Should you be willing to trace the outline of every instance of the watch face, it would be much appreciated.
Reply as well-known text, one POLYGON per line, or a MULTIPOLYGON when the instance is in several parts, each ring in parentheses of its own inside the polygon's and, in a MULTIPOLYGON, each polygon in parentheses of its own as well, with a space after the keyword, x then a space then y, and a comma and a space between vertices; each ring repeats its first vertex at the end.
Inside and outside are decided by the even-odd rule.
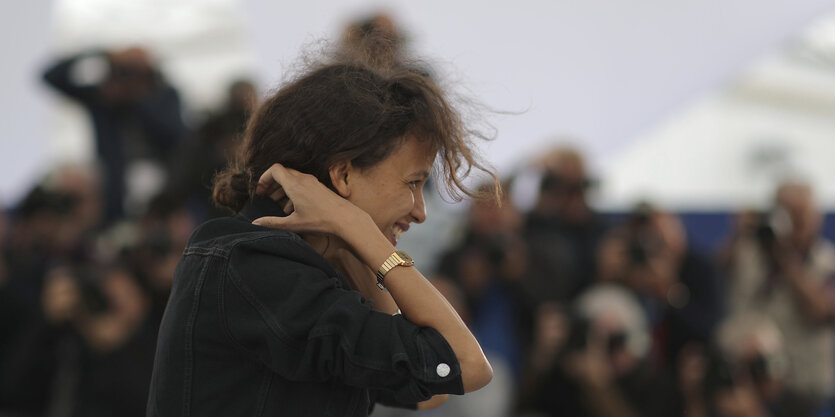
POLYGON ((400 250, 396 251, 397 255, 405 262, 409 264, 414 264, 414 262, 412 258, 407 254, 403 251, 398 251, 400 250))

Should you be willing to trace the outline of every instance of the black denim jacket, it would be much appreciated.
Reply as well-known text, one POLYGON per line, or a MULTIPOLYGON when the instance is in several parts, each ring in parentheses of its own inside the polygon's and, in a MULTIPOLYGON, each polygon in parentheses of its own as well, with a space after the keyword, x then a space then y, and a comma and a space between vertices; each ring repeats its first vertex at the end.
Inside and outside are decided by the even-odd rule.
POLYGON ((412 405, 441 393, 463 394, 460 366, 449 344, 435 329, 418 327, 401 315, 393 316, 372 310, 371 303, 350 288, 344 278, 322 257, 296 234, 252 225, 250 220, 279 211, 272 202, 261 199, 249 204, 238 216, 206 222, 194 232, 175 273, 172 292, 161 324, 147 410, 147 416, 366 416, 377 402, 392 405, 412 405))

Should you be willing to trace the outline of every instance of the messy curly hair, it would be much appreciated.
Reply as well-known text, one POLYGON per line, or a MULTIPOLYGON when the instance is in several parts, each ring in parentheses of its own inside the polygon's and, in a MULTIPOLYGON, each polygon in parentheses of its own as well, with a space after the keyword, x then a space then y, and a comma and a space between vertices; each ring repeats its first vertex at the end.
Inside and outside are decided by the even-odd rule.
POLYGON ((311 65, 302 74, 279 89, 258 108, 250 119, 240 149, 228 167, 215 176, 213 198, 216 205, 238 212, 254 194, 260 175, 276 162, 288 167, 316 176, 322 183, 333 189, 328 169, 336 163, 348 161, 360 169, 372 167, 394 152, 409 136, 428 143, 437 152, 435 181, 453 200, 460 201, 464 196, 480 197, 485 193, 466 187, 464 180, 475 168, 493 179, 496 187, 491 194, 498 195, 500 189, 497 175, 478 159, 474 147, 475 139, 489 139, 467 127, 461 114, 441 88, 419 67, 398 62, 364 59, 359 54, 343 55, 328 62, 311 65))

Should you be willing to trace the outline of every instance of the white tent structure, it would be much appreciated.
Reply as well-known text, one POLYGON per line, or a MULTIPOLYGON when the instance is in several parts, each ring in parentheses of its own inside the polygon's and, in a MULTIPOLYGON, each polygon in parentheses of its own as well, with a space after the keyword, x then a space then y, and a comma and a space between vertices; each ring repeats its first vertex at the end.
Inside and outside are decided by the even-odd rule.
MULTIPOLYGON (((758 59, 795 38, 799 31, 834 5, 828 0, 675 0, 616 0, 499 2, 430 0, 421 2, 398 0, 383 4, 407 30, 417 52, 437 58, 441 73, 452 73, 451 84, 496 109, 523 113, 492 117, 499 136, 485 148, 486 159, 506 173, 549 145, 554 137, 567 135, 581 139, 591 162, 604 181, 601 200, 611 207, 626 204, 645 189, 676 205, 729 205, 749 183, 746 172, 727 171, 727 178, 711 165, 720 152, 732 168, 758 142, 788 143, 803 167, 826 156, 814 140, 828 135, 825 117, 814 118, 784 111, 777 122, 771 110, 731 105, 720 87, 758 59), (711 134, 712 139, 693 139, 713 132, 692 127, 712 125, 717 118, 725 119, 721 134, 711 134), (769 128, 785 123, 800 124, 800 128, 769 128), (675 152, 692 157, 676 160, 675 152), (735 111, 733 118, 719 115, 735 111), (714 176, 701 174, 700 166, 714 176)), ((226 82, 240 75, 254 75, 264 88, 273 88, 296 58, 303 44, 325 37, 333 37, 347 20, 379 8, 381 4, 360 0, 342 1, 314 0, 290 3, 261 0, 132 0, 55 0, 48 2, 12 2, 3 6, 3 52, 0 139, 0 201, 14 202, 39 176, 59 161, 90 158, 89 133, 83 113, 61 101, 40 84, 39 73, 52 57, 90 47, 145 44, 157 52, 167 76, 177 83, 191 112, 215 105, 226 82)), ((736 87, 744 97, 758 82, 756 77, 736 87)))
POLYGON ((763 208, 768 204, 776 184, 785 180, 807 181, 815 187, 824 206, 830 210, 835 209, 835 16, 822 18, 797 38, 794 44, 756 63, 719 91, 710 92, 685 109, 638 138, 606 168, 603 193, 612 207, 623 207, 643 198, 655 201, 672 208, 712 211, 745 207, 763 208))

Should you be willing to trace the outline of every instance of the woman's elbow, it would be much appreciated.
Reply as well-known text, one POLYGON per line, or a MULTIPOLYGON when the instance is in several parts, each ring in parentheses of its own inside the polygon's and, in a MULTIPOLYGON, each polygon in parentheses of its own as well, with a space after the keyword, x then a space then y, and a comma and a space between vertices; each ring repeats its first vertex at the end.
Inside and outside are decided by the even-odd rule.
POLYGON ((462 379, 465 393, 475 391, 487 385, 491 380, 493 376, 493 369, 488 360, 482 356, 481 360, 462 368, 462 379))

